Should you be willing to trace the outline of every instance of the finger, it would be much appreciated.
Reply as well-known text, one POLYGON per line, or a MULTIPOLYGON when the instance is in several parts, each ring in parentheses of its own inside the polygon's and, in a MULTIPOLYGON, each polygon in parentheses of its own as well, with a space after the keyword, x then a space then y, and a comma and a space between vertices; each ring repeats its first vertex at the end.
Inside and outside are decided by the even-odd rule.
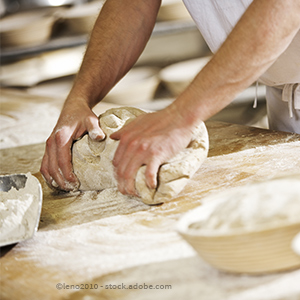
POLYGON ((78 181, 76 177, 73 173, 71 161, 71 146, 72 140, 68 128, 65 127, 52 133, 46 143, 46 148, 48 163, 46 164, 49 175, 47 179, 48 181, 53 187, 68 191, 73 190, 79 185, 78 181))
POLYGON ((94 128, 92 130, 88 130, 89 137, 93 140, 98 141, 100 141, 104 139, 105 137, 105 135, 103 131, 99 128, 100 129, 94 128))
POLYGON ((99 121, 97 117, 95 115, 95 118, 89 118, 87 125, 87 129, 89 136, 92 140, 99 141, 103 140, 105 138, 105 134, 101 129, 99 125, 99 121))
POLYGON ((137 195, 134 183, 136 174, 138 169, 142 163, 142 155, 137 155, 138 151, 138 140, 133 140, 127 143, 122 139, 120 142, 115 154, 113 161, 113 165, 115 166, 116 176, 118 181, 119 189, 123 194, 137 195))
POLYGON ((49 173, 51 177, 50 180, 50 185, 53 187, 58 189, 65 190, 64 185, 65 187, 65 178, 63 178, 62 172, 59 168, 57 158, 56 153, 52 151, 50 151, 49 154, 49 173))
MULTIPOLYGON (((129 160, 128 155, 126 155, 128 146, 129 143, 136 143, 134 142, 129 142, 128 137, 124 135, 120 141, 120 142, 115 153, 113 161, 113 165, 119 169, 120 171, 120 165, 126 165, 126 160, 129 160)), ((133 144, 130 146, 134 146, 133 144)), ((134 150, 132 149, 131 149, 132 151, 134 150)))
POLYGON ((43 177, 46 182, 46 183, 50 185, 51 183, 52 178, 49 173, 48 169, 49 169, 48 163, 49 157, 48 159, 47 147, 46 150, 42 160, 41 167, 40 166, 40 171, 43 177))
POLYGON ((116 140, 120 140, 123 133, 123 129, 124 127, 119 130, 115 132, 110 135, 110 138, 116 140))
POLYGON ((150 189, 154 189, 157 188, 158 182, 157 183, 158 178, 158 174, 159 168, 161 164, 160 160, 156 157, 153 157, 151 161, 148 163, 146 168, 145 175, 146 184, 150 189))
POLYGON ((47 184, 51 187, 52 187, 52 183, 53 179, 52 174, 51 159, 50 161, 51 152, 53 152, 53 146, 54 140, 52 135, 47 139, 46 143, 46 147, 45 152, 43 157, 41 166, 40 171, 47 184))
POLYGON ((114 156, 113 162, 114 166, 118 165, 123 158, 123 154, 126 153, 127 148, 129 144, 131 144, 131 148, 134 148, 137 144, 139 142, 137 141, 132 133, 131 126, 134 122, 133 120, 132 122, 115 132, 110 135, 110 138, 116 140, 120 140, 120 142, 118 147, 114 156))
POLYGON ((79 182, 77 178, 73 172, 71 147, 74 140, 70 137, 66 138, 66 134, 58 132, 56 136, 56 149, 55 153, 56 153, 55 161, 57 161, 57 173, 62 176, 58 176, 59 183, 57 182, 61 188, 68 191, 77 190, 79 186, 79 182), (61 177, 64 180, 61 184, 61 177))
POLYGON ((125 168, 123 175, 120 179, 119 177, 120 184, 120 188, 127 194, 138 197, 139 195, 135 187, 135 181, 137 173, 139 169, 142 165, 142 161, 137 159, 135 156, 134 158, 130 160, 128 164, 125 168))
POLYGON ((46 179, 47 184, 51 187, 53 188, 57 188, 61 187, 62 188, 64 181, 61 174, 59 174, 57 161, 56 157, 55 140, 52 134, 47 141, 46 144, 46 151, 43 160, 41 170, 43 175, 46 179))
POLYGON ((63 188, 63 189, 68 191, 77 190, 79 187, 79 182, 73 171, 72 161, 71 150, 71 145, 66 145, 65 147, 58 149, 57 161, 58 163, 58 171, 61 176, 63 179, 63 183, 58 185, 63 188))
POLYGON ((49 172, 49 159, 48 150, 46 147, 46 150, 42 160, 42 162, 40 170, 41 173, 43 178, 48 186, 52 189, 56 189, 55 190, 59 189, 59 185, 56 182, 52 177, 49 172))

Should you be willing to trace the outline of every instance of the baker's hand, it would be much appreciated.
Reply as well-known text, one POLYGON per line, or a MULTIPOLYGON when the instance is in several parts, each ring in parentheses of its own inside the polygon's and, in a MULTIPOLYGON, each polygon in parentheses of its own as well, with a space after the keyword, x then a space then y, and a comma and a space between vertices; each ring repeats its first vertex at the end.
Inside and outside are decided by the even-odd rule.
POLYGON ((146 165, 145 178, 146 176, 146 183, 149 188, 156 188, 157 184, 157 175, 160 165, 165 162, 187 146, 191 140, 193 128, 184 120, 178 111, 167 108, 158 112, 141 115, 132 121, 121 129, 110 136, 112 139, 121 140, 115 154, 113 161, 118 182, 118 188, 121 193, 138 196, 135 187, 135 180, 138 169, 143 165, 146 165))
POLYGON ((105 136, 105 135, 99 126, 99 122, 97 117, 88 106, 85 102, 78 100, 79 101, 70 103, 66 102, 56 125, 46 143, 46 148, 42 163, 40 170, 48 185, 54 188, 67 191, 77 190, 79 186, 79 183, 77 178, 73 172, 72 163, 71 147, 73 142, 78 139, 84 134, 88 132, 90 137, 95 140, 102 140, 105 136))

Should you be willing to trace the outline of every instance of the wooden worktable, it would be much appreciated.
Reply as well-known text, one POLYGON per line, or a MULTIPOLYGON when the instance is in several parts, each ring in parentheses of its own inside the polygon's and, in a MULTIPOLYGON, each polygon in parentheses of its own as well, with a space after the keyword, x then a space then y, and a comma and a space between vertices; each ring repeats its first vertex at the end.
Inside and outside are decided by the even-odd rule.
POLYGON ((40 164, 44 149, 44 143, 0 150, 1 173, 6 174, 31 172, 41 181, 44 195, 42 214, 38 231, 32 239, 12 246, 1 248, 1 299, 127 299, 202 299, 209 300, 240 299, 299 299, 290 297, 296 296, 300 297, 300 269, 285 273, 260 276, 252 276, 228 274, 218 271, 201 260, 190 246, 175 231, 177 220, 187 211, 201 205, 201 199, 206 195, 235 186, 284 174, 300 172, 300 135, 283 133, 217 122, 207 122, 210 139, 210 147, 209 156, 201 168, 179 196, 171 202, 158 206, 147 206, 132 198, 119 202, 111 198, 103 199, 99 193, 93 192, 78 195, 54 194, 44 183, 39 173, 40 164), (150 285, 162 285, 159 289, 151 290, 150 285), (133 289, 123 289, 131 284, 133 289))

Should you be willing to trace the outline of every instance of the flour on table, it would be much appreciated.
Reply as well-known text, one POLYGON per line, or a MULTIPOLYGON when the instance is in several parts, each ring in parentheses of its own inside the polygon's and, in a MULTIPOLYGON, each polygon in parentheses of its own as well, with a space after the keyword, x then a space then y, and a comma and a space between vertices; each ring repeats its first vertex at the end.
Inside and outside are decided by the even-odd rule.
POLYGON ((40 206, 38 197, 35 193, 37 190, 37 179, 33 176, 26 173, 27 179, 25 187, 18 190, 13 187, 7 192, 0 191, 0 245, 12 244, 28 238, 32 236, 35 230, 39 218, 40 206))
MULTIPOLYGON (((139 109, 131 107, 124 107, 122 108, 114 108, 107 111, 99 117, 100 126, 106 135, 106 139, 100 142, 94 141, 87 135, 73 145, 73 165, 74 171, 80 182, 80 190, 84 191, 89 190, 102 190, 108 188, 117 187, 117 182, 114 176, 114 169, 112 162, 114 155, 120 141, 113 140, 108 137, 113 133, 138 116, 146 112, 139 109)), ((155 204, 162 203, 173 198, 182 190, 189 180, 199 168, 207 156, 208 148, 208 135, 204 123, 201 123, 195 130, 191 141, 187 148, 186 148, 161 166, 158 176, 158 187, 152 190, 148 188, 145 182, 145 172, 146 166, 140 167, 136 177, 136 188, 143 202, 147 204, 155 204)))
POLYGON ((190 225, 190 229, 208 230, 218 232, 227 232, 238 229, 251 230, 269 228, 293 223, 300 222, 300 177, 296 176, 281 178, 235 188, 209 196, 203 200, 203 208, 207 207, 209 212, 201 222, 197 222, 190 225))

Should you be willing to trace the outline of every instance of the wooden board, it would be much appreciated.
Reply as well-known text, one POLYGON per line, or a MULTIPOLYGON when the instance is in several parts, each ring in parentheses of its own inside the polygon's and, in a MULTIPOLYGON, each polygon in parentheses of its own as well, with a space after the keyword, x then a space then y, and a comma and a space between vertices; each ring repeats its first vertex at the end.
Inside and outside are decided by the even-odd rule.
POLYGON ((31 171, 43 183, 44 201, 39 229, 34 238, 19 244, 1 249, 1 299, 88 299, 122 299, 199 299, 200 294, 205 299, 280 299, 286 299, 290 296, 300 296, 300 270, 285 273, 254 277, 231 275, 220 272, 203 262, 194 251, 174 230, 178 218, 187 211, 201 205, 201 199, 211 193, 258 180, 263 180, 284 174, 300 171, 300 135, 289 134, 217 122, 207 122, 210 139, 210 155, 201 168, 179 196, 171 202, 158 206, 147 206, 134 199, 117 202, 109 193, 105 196, 92 192, 77 195, 63 194, 53 194, 43 181, 38 171, 45 146, 40 144, 0 150, 1 173, 7 174, 31 171), (148 285, 162 285, 153 291, 148 285))

